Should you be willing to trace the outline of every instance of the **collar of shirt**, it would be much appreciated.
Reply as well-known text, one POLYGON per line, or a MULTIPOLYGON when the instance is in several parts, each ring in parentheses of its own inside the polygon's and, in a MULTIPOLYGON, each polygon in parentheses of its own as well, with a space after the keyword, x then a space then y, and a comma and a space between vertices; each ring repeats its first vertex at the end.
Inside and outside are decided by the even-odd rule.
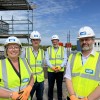
POLYGON ((82 56, 81 60, 82 58, 82 65, 84 65, 90 55, 95 56, 95 51, 93 49, 89 55, 85 57, 85 55, 84 57, 81 51, 80 53, 82 56))
POLYGON ((32 51, 36 53, 38 53, 39 49, 37 51, 33 48, 32 47, 32 51))
POLYGON ((35 56, 35 58, 38 54, 39 48, 36 52, 36 49, 35 51, 33 47, 32 50, 35 56))
POLYGON ((88 58, 90 55, 95 56, 95 52, 94 49, 93 49, 90 54, 89 54, 85 57, 83 55, 81 51, 80 53, 82 56, 82 57, 86 58, 88 58))
POLYGON ((55 52, 58 52, 56 51, 60 48, 58 47, 54 47, 55 52))

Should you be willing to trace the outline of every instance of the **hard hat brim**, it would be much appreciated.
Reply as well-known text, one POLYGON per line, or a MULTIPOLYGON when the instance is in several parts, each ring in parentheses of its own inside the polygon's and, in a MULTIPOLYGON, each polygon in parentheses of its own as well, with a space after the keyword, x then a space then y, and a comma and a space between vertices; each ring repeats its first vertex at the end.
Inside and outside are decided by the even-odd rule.
POLYGON ((91 37, 92 38, 96 36, 83 36, 81 37, 77 37, 77 39, 86 38, 91 37))
POLYGON ((51 41, 54 40, 60 40, 58 39, 51 39, 51 41))
POLYGON ((4 46, 6 46, 10 44, 16 44, 22 47, 22 45, 14 42, 11 43, 4 44, 4 46))

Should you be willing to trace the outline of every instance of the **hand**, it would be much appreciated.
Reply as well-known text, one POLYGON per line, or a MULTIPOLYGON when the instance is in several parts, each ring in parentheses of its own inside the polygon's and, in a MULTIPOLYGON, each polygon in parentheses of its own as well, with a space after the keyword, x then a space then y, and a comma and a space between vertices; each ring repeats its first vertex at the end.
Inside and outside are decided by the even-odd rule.
POLYGON ((18 92, 12 92, 12 94, 11 99, 14 100, 15 100, 20 96, 18 92))
POLYGON ((19 99, 22 100, 27 100, 30 94, 32 87, 33 86, 29 85, 21 91, 20 90, 19 94, 22 93, 22 95, 20 95, 19 99))
POLYGON ((55 69, 55 72, 59 72, 61 69, 60 65, 59 67, 58 65, 55 69))
POLYGON ((56 67, 54 66, 50 68, 54 71, 56 71, 56 67))
POLYGON ((70 100, 81 100, 79 99, 75 96, 75 95, 71 95, 70 98, 70 100))
POLYGON ((59 66, 55 67, 58 69, 59 72, 61 69, 61 67, 59 66))

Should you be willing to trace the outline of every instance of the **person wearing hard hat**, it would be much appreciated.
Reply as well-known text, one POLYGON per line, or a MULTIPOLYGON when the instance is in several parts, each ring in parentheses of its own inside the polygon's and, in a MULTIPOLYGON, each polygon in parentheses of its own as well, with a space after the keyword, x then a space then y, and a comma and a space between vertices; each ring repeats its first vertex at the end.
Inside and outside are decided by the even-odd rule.
POLYGON ((53 46, 48 48, 47 51, 46 56, 45 54, 46 59, 45 57, 48 67, 48 100, 53 100, 53 90, 55 81, 56 79, 57 87, 57 94, 58 100, 62 100, 62 85, 64 70, 64 68, 67 62, 67 58, 66 49, 64 47, 60 46, 59 45, 59 39, 58 35, 53 35, 51 39, 51 41, 53 45, 53 46))
POLYGON ((7 38, 4 45, 5 53, 6 58, 4 60, 0 60, 0 100, 29 100, 30 91, 31 91, 34 81, 33 82, 33 77, 32 72, 28 64, 26 59, 23 59, 19 57, 20 55, 22 46, 18 38, 13 36, 7 38))
POLYGON ((41 36, 39 32, 38 31, 34 31, 30 34, 31 44, 32 42, 32 47, 26 49, 25 51, 26 51, 23 56, 27 58, 28 62, 31 67, 32 71, 34 75, 34 85, 31 92, 31 100, 32 100, 34 94, 36 91, 36 94, 37 100, 43 100, 43 96, 44 84, 44 76, 43 65, 44 53, 43 48, 42 50, 39 46, 41 41, 41 36))
POLYGON ((78 37, 77 37, 79 40, 81 48, 81 52, 77 52, 76 54, 72 54, 70 55, 68 60, 66 72, 64 77, 66 78, 66 84, 69 95, 68 94, 67 100, 99 100, 100 96, 100 54, 98 52, 94 51, 93 46, 93 45, 95 41, 95 34, 91 27, 85 26, 81 28, 80 29, 78 33, 78 37))

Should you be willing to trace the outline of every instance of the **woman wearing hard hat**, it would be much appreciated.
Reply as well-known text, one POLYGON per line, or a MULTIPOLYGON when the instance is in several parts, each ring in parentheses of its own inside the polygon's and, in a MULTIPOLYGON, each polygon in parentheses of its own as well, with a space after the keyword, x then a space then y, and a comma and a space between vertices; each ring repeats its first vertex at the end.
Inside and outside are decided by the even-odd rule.
POLYGON ((33 76, 30 68, 26 60, 27 59, 23 59, 19 57, 20 55, 22 46, 18 38, 13 36, 12 37, 8 37, 6 41, 5 42, 4 46, 5 50, 6 59, 0 61, 0 100, 29 100, 28 97, 29 99, 30 92, 32 88, 34 82, 33 80, 33 76))

